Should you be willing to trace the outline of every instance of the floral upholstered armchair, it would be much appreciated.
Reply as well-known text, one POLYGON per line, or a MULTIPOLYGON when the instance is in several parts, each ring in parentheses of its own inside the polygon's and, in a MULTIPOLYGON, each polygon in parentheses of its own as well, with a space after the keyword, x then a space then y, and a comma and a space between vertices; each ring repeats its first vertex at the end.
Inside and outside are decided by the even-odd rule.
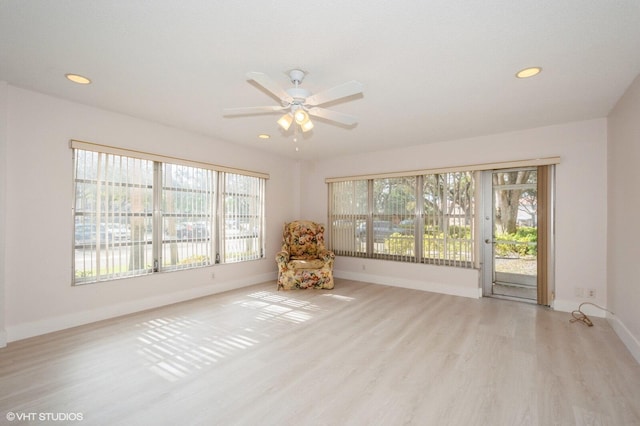
POLYGON ((282 250, 276 254, 276 260, 278 267, 278 290, 303 289, 307 288, 330 289, 334 288, 333 269, 335 254, 331 251, 326 249, 324 245, 324 226, 311 221, 293 221, 284 225, 282 250))

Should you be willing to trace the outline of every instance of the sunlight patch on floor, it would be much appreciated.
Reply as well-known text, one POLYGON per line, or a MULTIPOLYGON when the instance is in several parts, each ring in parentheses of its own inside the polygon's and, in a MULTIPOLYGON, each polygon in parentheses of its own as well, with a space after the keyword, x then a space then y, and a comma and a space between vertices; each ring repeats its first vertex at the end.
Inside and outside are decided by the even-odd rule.
POLYGON ((239 333, 203 322, 183 317, 174 318, 164 317, 140 323, 136 326, 143 328, 137 338, 138 344, 137 354, 144 359, 144 364, 150 371, 168 381, 173 382, 209 367, 225 358, 234 356, 239 352, 247 349, 259 343, 257 339, 250 336, 251 331, 247 329, 239 333))
POLYGON ((351 297, 349 297, 337 294, 333 294, 329 293, 330 294, 324 294, 321 296, 326 297, 335 298, 333 299, 349 302, 355 300, 355 298, 351 297))
MULTIPOLYGON (((230 303, 235 307, 245 308, 234 315, 238 318, 223 324, 213 324, 186 316, 166 317, 155 318, 137 324, 140 330, 137 336, 137 353, 143 360, 144 365, 148 370, 170 382, 177 381, 191 375, 196 372, 209 368, 225 359, 230 359, 258 344, 266 336, 259 336, 250 328, 241 328, 242 321, 251 320, 277 323, 302 324, 312 319, 314 314, 325 310, 308 300, 304 292, 297 292, 289 294, 269 291, 256 291, 230 303)), ((337 300, 347 302, 355 299, 349 297, 333 294, 322 294, 337 300)))
POLYGON ((291 298, 284 295, 275 293, 268 291, 260 291, 248 295, 249 300, 244 299, 237 302, 236 303, 243 307, 257 310, 256 319, 264 321, 284 321, 294 323, 300 323, 308 321, 313 317, 312 312, 320 311, 320 308, 309 301, 302 299, 291 298))

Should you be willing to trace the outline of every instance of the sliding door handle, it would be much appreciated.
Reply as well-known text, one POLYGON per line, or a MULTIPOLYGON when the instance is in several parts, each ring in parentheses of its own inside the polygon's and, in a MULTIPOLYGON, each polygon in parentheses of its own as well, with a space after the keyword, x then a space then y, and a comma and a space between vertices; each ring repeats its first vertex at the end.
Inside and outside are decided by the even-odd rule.
POLYGON ((488 244, 495 244, 496 242, 495 240, 487 239, 485 239, 485 243, 488 244))

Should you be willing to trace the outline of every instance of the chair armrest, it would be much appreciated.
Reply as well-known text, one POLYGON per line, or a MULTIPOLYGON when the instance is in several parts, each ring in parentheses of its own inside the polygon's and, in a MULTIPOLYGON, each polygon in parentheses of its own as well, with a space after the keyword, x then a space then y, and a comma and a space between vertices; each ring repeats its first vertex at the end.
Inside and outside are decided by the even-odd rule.
POLYGON ((318 253, 318 258, 323 260, 323 261, 327 262, 331 260, 335 259, 335 255, 333 251, 327 250, 323 250, 318 253))
POLYGON ((288 252, 284 251, 281 251, 277 253, 275 259, 278 264, 284 264, 288 263, 290 258, 290 254, 288 252))

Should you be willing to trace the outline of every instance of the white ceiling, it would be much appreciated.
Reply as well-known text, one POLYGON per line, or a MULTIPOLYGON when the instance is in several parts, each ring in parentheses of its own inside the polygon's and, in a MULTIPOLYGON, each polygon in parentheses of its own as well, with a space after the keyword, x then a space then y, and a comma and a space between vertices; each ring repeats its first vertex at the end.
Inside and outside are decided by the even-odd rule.
POLYGON ((640 0, 433 0, 427 1, 331 0, 299 2, 272 0, 219 1, 203 0, 0 0, 0 79, 12 85, 174 126, 214 138, 301 159, 323 158, 393 147, 415 145, 600 117, 604 118, 640 71, 640 0), (278 105, 278 101, 244 77, 248 71, 264 72, 284 87, 291 87, 286 73, 294 67, 309 72, 301 86, 315 93, 353 79, 364 84, 364 95, 324 106, 358 117, 358 124, 350 128, 315 119, 316 127, 299 139, 300 152, 295 152, 292 132, 283 133, 276 124, 279 113, 223 118, 223 107, 278 105), (543 73, 526 81, 514 78, 515 72, 529 66, 542 66, 543 73), (73 84, 64 79, 65 72, 89 76, 94 82, 87 87, 73 84), (256 138, 260 132, 273 136, 267 141, 256 138))

